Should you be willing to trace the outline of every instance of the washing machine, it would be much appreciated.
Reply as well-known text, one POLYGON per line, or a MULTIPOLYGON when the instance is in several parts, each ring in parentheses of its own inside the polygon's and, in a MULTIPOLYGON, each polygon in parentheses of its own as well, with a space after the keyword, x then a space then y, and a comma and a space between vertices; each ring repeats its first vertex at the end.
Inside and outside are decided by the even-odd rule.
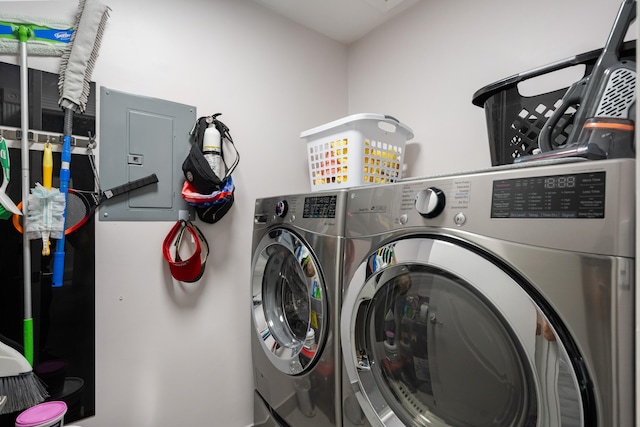
POLYGON ((255 389, 254 398, 254 425, 266 427, 275 426, 291 427, 298 426, 315 427, 340 426, 342 418, 340 393, 341 387, 341 371, 338 326, 340 294, 342 290, 344 235, 344 218, 347 196, 347 190, 332 191, 257 199, 255 206, 252 252, 251 297, 252 326, 251 341, 255 389))
POLYGON ((346 246, 353 248, 354 260, 346 262, 341 327, 344 426, 468 426, 605 427, 634 425, 634 249, 635 159, 591 161, 566 160, 497 167, 482 171, 403 181, 392 185, 361 188, 350 192, 346 216, 346 246))

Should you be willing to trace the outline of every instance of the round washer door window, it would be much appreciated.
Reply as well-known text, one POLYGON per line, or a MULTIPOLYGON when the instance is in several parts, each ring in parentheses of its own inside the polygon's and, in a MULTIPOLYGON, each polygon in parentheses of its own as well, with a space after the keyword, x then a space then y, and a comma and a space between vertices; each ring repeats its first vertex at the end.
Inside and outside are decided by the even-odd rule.
POLYGON ((486 258, 468 249, 444 240, 414 238, 395 242, 381 248, 358 268, 346 291, 341 318, 341 336, 346 370, 362 409, 373 426, 435 426, 439 427, 526 426, 584 426, 584 414, 579 384, 568 355, 553 326, 525 290, 508 274, 486 258))
POLYGON ((309 367, 319 354, 318 347, 324 341, 326 304, 324 296, 324 285, 317 262, 311 250, 297 235, 286 229, 273 229, 264 236, 255 251, 253 262, 252 292, 254 329, 262 342, 262 347, 272 363, 282 372, 292 375, 299 374, 309 367))

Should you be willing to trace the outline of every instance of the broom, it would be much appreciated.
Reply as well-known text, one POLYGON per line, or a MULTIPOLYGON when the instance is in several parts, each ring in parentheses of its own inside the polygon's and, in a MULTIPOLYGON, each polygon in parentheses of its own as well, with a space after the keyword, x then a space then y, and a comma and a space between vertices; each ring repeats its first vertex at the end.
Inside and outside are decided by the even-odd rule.
MULTIPOLYGON (((60 97, 59 104, 64 111, 64 127, 60 174, 60 191, 67 200, 70 176, 71 148, 71 142, 73 115, 75 111, 84 112, 89 95, 91 74, 98 54, 99 47, 110 9, 99 1, 81 0, 74 33, 70 44, 62 57, 59 80, 60 97)), ((57 242, 53 260, 52 287, 61 287, 63 282, 65 250, 65 237, 64 232, 57 242)), ((66 227, 66 206, 63 218, 63 231, 66 227)))
POLYGON ((43 402, 48 396, 45 388, 41 381, 33 372, 30 363, 23 357, 21 353, 5 344, 0 341, 0 396, 6 396, 4 405, 0 409, 0 415, 12 413, 26 409, 43 402))

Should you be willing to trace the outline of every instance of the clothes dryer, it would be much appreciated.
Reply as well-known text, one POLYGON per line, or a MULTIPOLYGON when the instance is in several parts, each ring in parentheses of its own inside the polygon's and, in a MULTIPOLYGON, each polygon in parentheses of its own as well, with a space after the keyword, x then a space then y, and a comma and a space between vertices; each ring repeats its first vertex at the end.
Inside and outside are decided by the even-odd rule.
POLYGON ((635 159, 588 161, 574 160, 499 167, 484 171, 403 181, 392 185, 351 190, 346 215, 346 244, 354 247, 354 261, 346 263, 341 328, 343 359, 343 426, 470 426, 605 427, 634 425, 634 379, 635 159))
POLYGON ((338 325, 344 246, 344 218, 347 190, 266 198, 256 200, 253 235, 251 277, 252 326, 251 339, 255 388, 254 401, 254 426, 290 426, 324 427, 341 425, 340 377, 341 373, 338 325))

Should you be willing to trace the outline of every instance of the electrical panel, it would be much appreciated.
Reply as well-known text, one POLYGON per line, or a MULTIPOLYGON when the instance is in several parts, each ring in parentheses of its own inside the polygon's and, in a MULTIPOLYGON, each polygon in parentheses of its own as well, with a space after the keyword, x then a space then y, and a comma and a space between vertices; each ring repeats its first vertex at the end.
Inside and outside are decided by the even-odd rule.
POLYGON ((100 206, 99 221, 175 221, 181 218, 187 219, 193 215, 189 205, 182 199, 181 192, 184 178, 181 166, 190 149, 190 132, 196 119, 196 107, 165 100, 135 95, 100 87, 100 113, 99 162, 100 187, 103 191, 156 173, 158 182, 109 199, 100 206))

